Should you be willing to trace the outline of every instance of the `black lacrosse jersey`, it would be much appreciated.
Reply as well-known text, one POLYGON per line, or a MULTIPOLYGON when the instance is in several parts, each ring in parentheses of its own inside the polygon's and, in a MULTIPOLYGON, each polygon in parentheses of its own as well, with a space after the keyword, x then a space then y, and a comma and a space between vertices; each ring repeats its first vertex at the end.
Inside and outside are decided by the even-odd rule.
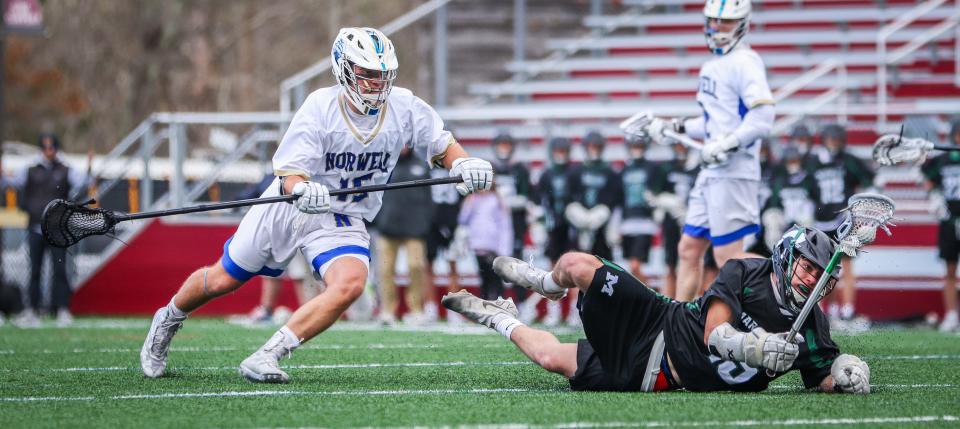
POLYGON ((631 160, 620 173, 622 193, 623 220, 636 219, 648 219, 652 217, 653 209, 646 197, 647 192, 652 192, 651 186, 657 173, 655 164, 645 160, 631 160))
POLYGON ((847 201, 856 191, 858 187, 868 187, 873 185, 874 173, 864 162, 855 156, 845 152, 841 153, 827 163, 822 160, 814 161, 811 173, 816 184, 814 200, 816 204, 815 220, 823 222, 831 221, 838 218, 840 211, 847 207, 847 201))
POLYGON ((656 165, 656 173, 651 184, 651 190, 654 194, 667 193, 671 193, 675 195, 686 204, 688 200, 689 194, 695 183, 698 174, 700 170, 699 165, 687 170, 686 160, 673 160, 659 163, 656 165))
POLYGON ((509 203, 512 211, 526 210, 525 204, 519 204, 520 199, 512 198, 516 196, 523 197, 522 199, 529 200, 531 196, 530 175, 529 170, 521 163, 495 161, 492 163, 494 171, 498 193, 509 203))
POLYGON ((802 168, 794 174, 789 173, 786 168, 780 167, 773 178, 771 200, 767 203, 771 207, 777 207, 783 210, 784 217, 788 224, 793 223, 800 223, 812 202, 811 196, 815 185, 811 174, 802 168))
POLYGON ((940 190, 947 204, 951 219, 955 219, 960 218, 960 152, 949 152, 935 157, 929 160, 923 165, 922 170, 925 177, 933 184, 935 188, 940 190))
MULTIPOLYGON (((718 298, 731 307, 737 320, 731 324, 740 331, 748 332, 759 326, 772 333, 788 332, 792 325, 794 317, 780 307, 776 299, 770 277, 773 267, 770 259, 748 259, 734 259, 725 264, 713 284, 699 300, 671 307, 667 320, 665 339, 668 352, 684 388, 691 391, 761 391, 766 389, 771 381, 782 374, 769 377, 764 368, 753 368, 739 362, 726 360, 710 354, 703 340, 708 304, 718 298)), ((815 388, 830 372, 831 364, 840 351, 830 337, 828 320, 819 308, 815 307, 799 333, 806 339, 800 346, 799 355, 790 370, 800 370, 805 388, 815 388)))
POLYGON ((585 208, 590 209, 598 205, 605 205, 612 210, 617 205, 621 194, 620 185, 617 175, 606 162, 596 161, 586 163, 572 175, 571 188, 572 201, 581 203, 585 208))
POLYGON ((538 181, 537 190, 538 199, 545 213, 546 229, 551 230, 568 227, 564 215, 565 208, 571 200, 571 177, 576 174, 577 168, 569 165, 553 165, 545 170, 538 181))

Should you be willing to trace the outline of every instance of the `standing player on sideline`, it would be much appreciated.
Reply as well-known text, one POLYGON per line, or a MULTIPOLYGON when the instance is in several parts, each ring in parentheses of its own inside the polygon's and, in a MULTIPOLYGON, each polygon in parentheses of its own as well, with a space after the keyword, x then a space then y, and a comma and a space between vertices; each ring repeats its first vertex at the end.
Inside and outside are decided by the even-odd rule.
MULTIPOLYGON (((834 237, 845 216, 841 211, 846 208, 848 199, 860 189, 873 187, 874 173, 865 162, 846 151, 847 135, 846 131, 840 124, 830 124, 823 127, 820 133, 821 148, 812 162, 811 174, 815 183, 814 192, 816 209, 815 214, 815 227, 834 237)), ((848 257, 844 256, 842 260, 848 267, 844 272, 840 282, 840 296, 841 306, 836 304, 837 298, 827 299, 828 315, 834 319, 834 327, 853 332, 862 331, 869 327, 869 321, 861 317, 855 318, 855 308, 856 278, 848 257)))
POLYGON ((651 245, 658 228, 653 218, 654 209, 651 203, 651 185, 655 180, 657 165, 645 159, 646 152, 651 140, 648 135, 630 135, 626 137, 627 162, 620 174, 622 190, 622 221, 620 225, 620 231, 623 235, 621 243, 624 257, 628 259, 630 272, 642 282, 649 283, 643 272, 643 265, 648 262, 651 245))
MULTIPOLYGON (((957 274, 958 255, 960 257, 960 152, 951 151, 932 158, 924 164, 922 171, 926 180, 926 185, 929 192, 930 210, 939 220, 938 237, 939 256, 945 262, 946 268, 943 293, 944 316, 939 326, 940 332, 948 332, 958 330, 960 323, 958 319, 957 274)), ((952 121, 947 144, 960 146, 960 118, 952 121)))
POLYGON ((387 182, 401 150, 405 145, 419 152, 433 166, 449 168, 451 176, 464 178, 457 186, 461 194, 490 188, 493 180, 492 166, 487 161, 469 157, 444 126, 436 111, 405 88, 392 88, 398 66, 393 44, 382 32, 369 28, 343 28, 332 47, 333 72, 340 85, 313 91, 296 113, 273 158, 276 181, 262 196, 288 194, 301 195, 293 204, 255 205, 244 217, 234 236, 225 244, 223 257, 211 266, 202 267, 189 276, 171 302, 157 311, 141 351, 141 366, 145 375, 152 378, 164 375, 171 340, 189 313, 215 298, 238 289, 254 275, 279 275, 299 248, 311 261, 315 272, 324 279, 328 290, 300 307, 282 328, 240 365, 240 374, 254 382, 285 383, 290 377, 278 367, 279 359, 330 327, 364 290, 369 264, 369 237, 363 222, 373 220, 381 206, 382 192, 330 197, 328 188, 350 188, 387 182))
POLYGON ((759 214, 758 199, 760 175, 759 157, 760 139, 768 134, 774 121, 774 100, 766 80, 764 62, 743 40, 749 28, 751 0, 708 0, 704 6, 706 43, 715 56, 701 67, 697 101, 703 109, 703 115, 694 119, 668 121, 656 117, 649 125, 648 132, 655 141, 661 142, 667 139, 663 131, 669 129, 706 141, 701 157, 705 165, 692 191, 679 249, 680 259, 677 300, 691 300, 698 293, 703 273, 703 256, 712 242, 718 267, 722 267, 728 260, 744 253, 744 239, 759 232, 759 214))
MULTIPOLYGON (((517 142, 508 132, 502 131, 493 140, 493 148, 495 159, 493 164, 494 172, 497 178, 496 190, 505 204, 509 207, 513 234, 512 247, 512 256, 519 259, 523 259, 523 253, 524 243, 528 228, 527 219, 527 207, 530 202, 531 192, 530 172, 524 164, 513 160, 517 142)), ((520 287, 513 290, 520 302, 524 301, 528 292, 520 287)))
MULTIPOLYGON (((503 255, 494 262, 500 277, 553 299, 564 294, 567 289, 578 289, 583 295, 580 308, 586 340, 561 344, 552 333, 527 327, 517 319, 517 310, 509 300, 485 301, 463 291, 443 297, 442 305, 497 331, 516 345, 531 360, 547 370, 567 377, 573 390, 608 391, 659 391, 683 388, 692 391, 763 391, 774 379, 791 370, 799 370, 804 387, 829 392, 870 393, 869 366, 854 355, 841 354, 831 338, 828 320, 815 305, 794 341, 786 341, 786 334, 815 286, 837 245, 823 232, 798 226, 785 233, 771 258, 731 259, 722 269, 716 281, 698 301, 677 302, 654 292, 613 262, 583 253, 566 253, 550 273, 503 255)), ((824 292, 829 293, 837 279, 832 274, 824 292)))
POLYGON ((678 244, 681 238, 681 224, 685 217, 689 195, 700 169, 699 164, 694 157, 689 157, 689 149, 678 142, 671 144, 674 154, 674 159, 659 164, 652 188, 654 195, 651 201, 663 215, 661 223, 661 233, 665 264, 667 269, 661 291, 663 295, 674 299, 676 295, 678 252, 678 244))

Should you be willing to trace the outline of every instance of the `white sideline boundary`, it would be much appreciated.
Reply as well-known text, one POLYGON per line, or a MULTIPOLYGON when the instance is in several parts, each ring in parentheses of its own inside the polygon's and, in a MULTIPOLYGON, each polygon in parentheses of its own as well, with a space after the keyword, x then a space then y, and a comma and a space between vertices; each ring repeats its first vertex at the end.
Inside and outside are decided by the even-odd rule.
POLYGON ((506 389, 440 389, 418 390, 395 390, 325 391, 292 391, 276 390, 205 392, 182 392, 151 394, 125 395, 98 397, 91 396, 73 397, 0 397, 0 402, 20 402, 24 403, 35 402, 118 400, 151 399, 215 398, 230 397, 290 396, 356 396, 379 395, 389 396, 420 395, 478 394, 525 393, 556 392, 556 390, 545 390, 504 388, 506 389))
MULTIPOLYGON (((605 422, 570 422, 547 425, 533 425, 526 423, 489 424, 471 425, 456 425, 456 429, 520 429, 524 428, 539 429, 579 429, 624 427, 645 428, 694 427, 734 427, 745 426, 749 427, 792 426, 822 426, 876 424, 890 425, 897 424, 925 423, 955 422, 960 421, 960 417, 949 415, 937 416, 908 416, 865 418, 841 418, 766 420, 694 421, 647 421, 633 422, 627 421, 605 422)), ((415 426, 419 428, 444 429, 452 426, 415 426)), ((385 429, 399 429, 408 427, 389 427, 385 429)), ((355 428, 358 429, 367 429, 367 427, 355 428)))
MULTIPOLYGON (((401 350, 405 349, 416 350, 424 350, 461 347, 455 344, 418 344, 410 343, 396 344, 370 343, 368 344, 309 344, 301 347, 297 350, 401 350)), ((65 354, 70 353, 83 354, 106 353, 139 353, 140 348, 101 348, 91 349, 76 348, 68 350, 34 349, 30 350, 0 350, 0 355, 23 354, 65 354)), ((252 344, 248 347, 171 347, 170 351, 175 353, 188 352, 223 352, 244 351, 251 352, 257 348, 252 344)), ((470 348, 512 348, 513 346, 505 342, 494 344, 484 344, 472 346, 470 348)))

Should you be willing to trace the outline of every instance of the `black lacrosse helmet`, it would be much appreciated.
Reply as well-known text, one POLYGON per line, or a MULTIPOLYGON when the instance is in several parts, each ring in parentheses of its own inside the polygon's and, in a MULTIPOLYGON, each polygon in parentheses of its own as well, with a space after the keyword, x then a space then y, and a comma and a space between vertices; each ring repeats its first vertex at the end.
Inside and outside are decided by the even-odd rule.
MULTIPOLYGON (((784 234, 773 250, 772 259, 774 272, 777 277, 781 294, 788 309, 796 313, 800 312, 813 289, 801 286, 795 289, 792 285, 792 279, 797 269, 801 269, 798 263, 801 256, 816 265, 824 271, 832 257, 838 243, 826 234, 816 229, 795 225, 784 234)), ((840 277, 840 268, 838 264, 821 295, 814 298, 818 301, 827 295, 832 291, 840 277)))
POLYGON ((64 248, 74 245, 82 239, 92 235, 101 235, 113 232, 115 226, 118 221, 113 212, 107 210, 89 207, 94 201, 92 199, 82 204, 61 199, 52 200, 45 208, 41 220, 41 229, 44 239, 51 245, 55 247, 64 248))

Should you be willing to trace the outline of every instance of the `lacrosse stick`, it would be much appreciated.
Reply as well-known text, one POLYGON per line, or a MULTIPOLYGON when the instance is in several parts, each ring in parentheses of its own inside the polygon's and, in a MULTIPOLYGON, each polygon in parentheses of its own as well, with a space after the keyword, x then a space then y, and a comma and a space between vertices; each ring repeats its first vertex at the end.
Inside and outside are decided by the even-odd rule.
MULTIPOLYGON (((883 195, 872 193, 860 193, 852 196, 848 201, 848 207, 843 210, 847 212, 844 221, 838 229, 838 244, 835 251, 820 277, 814 289, 808 296, 806 301, 786 338, 791 343, 813 309, 829 291, 824 291, 843 253, 852 258, 858 256, 860 249, 874 241, 876 237, 876 231, 880 227, 888 236, 892 235, 887 225, 894 226, 892 222, 895 206, 894 201, 883 195)), ((775 373, 768 368, 767 374, 772 377, 775 373)))
MULTIPOLYGON (((41 221, 42 233, 47 242, 53 246, 63 248, 71 246, 87 236, 104 235, 113 231, 116 224, 126 221, 200 212, 281 202, 292 202, 300 197, 296 195, 282 195, 270 197, 249 199, 133 214, 121 213, 99 208, 88 207, 94 200, 80 203, 59 199, 51 201, 44 210, 41 221)), ((329 191, 330 197, 337 196, 434 185, 461 183, 462 177, 446 177, 385 184, 335 190, 329 191)))
MULTIPOLYGON (((620 123, 619 127, 625 134, 633 136, 641 136, 647 134, 647 128, 655 117, 649 112, 640 112, 628 118, 620 123)), ((676 140, 688 147, 694 149, 699 150, 703 150, 703 143, 697 141, 684 134, 677 133, 672 130, 664 130, 663 133, 666 137, 676 140)))
POLYGON ((880 165, 887 166, 907 162, 922 162, 930 152, 934 150, 951 151, 960 151, 960 146, 942 145, 937 145, 931 142, 921 138, 903 138, 902 135, 892 134, 888 134, 880 137, 874 144, 873 149, 873 159, 877 161, 880 165))

